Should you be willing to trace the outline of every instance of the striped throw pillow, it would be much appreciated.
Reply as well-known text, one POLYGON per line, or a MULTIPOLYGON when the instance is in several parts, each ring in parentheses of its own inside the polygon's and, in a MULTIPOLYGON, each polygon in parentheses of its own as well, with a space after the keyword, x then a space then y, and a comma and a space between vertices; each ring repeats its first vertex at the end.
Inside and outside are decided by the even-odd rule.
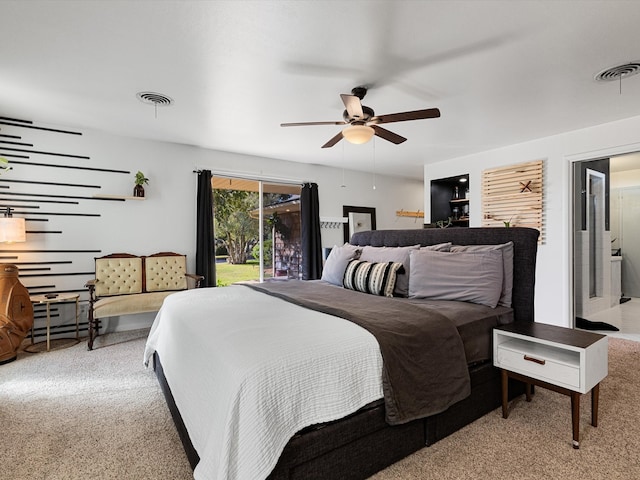
POLYGON ((402 263, 394 262, 378 263, 374 263, 358 260, 350 261, 344 274, 343 285, 346 288, 375 295, 393 297, 393 293, 398 273, 402 273, 403 269, 402 263))

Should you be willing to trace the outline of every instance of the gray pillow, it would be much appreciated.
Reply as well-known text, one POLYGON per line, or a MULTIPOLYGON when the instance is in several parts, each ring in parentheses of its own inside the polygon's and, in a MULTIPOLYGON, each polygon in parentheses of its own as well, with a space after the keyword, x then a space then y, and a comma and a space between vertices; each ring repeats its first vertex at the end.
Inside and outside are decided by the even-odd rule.
POLYGON ((446 243, 444 243, 432 245, 420 247, 420 250, 425 250, 449 252, 452 245, 451 241, 446 243))
POLYGON ((321 279, 332 284, 339 286, 343 286, 343 279, 345 271, 349 262, 359 257, 361 251, 361 247, 354 246, 346 243, 342 246, 334 246, 326 260, 323 269, 321 279))
POLYGON ((500 297, 503 280, 503 267, 502 254, 499 250, 453 253, 424 250, 417 250, 410 253, 411 274, 409 281, 409 298, 422 298, 463 301, 485 305, 495 309, 500 297))
POLYGON ((450 252, 486 251, 495 250, 502 252, 503 264, 503 282, 501 294, 498 304, 502 306, 511 307, 512 303, 513 277, 513 259, 514 255, 513 242, 507 242, 509 243, 494 245, 479 245, 451 246, 450 252))
POLYGON ((385 263, 389 262, 400 263, 404 266, 404 273, 398 273, 394 291, 394 295, 406 297, 408 293, 410 269, 409 255, 411 251, 419 249, 420 245, 400 247, 380 247, 364 246, 359 259, 365 261, 373 263, 385 263))

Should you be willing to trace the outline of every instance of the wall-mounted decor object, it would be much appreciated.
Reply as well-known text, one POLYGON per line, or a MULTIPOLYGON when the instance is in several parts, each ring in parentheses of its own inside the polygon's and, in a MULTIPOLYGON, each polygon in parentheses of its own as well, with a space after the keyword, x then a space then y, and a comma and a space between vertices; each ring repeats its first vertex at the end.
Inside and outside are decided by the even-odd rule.
POLYGON ((344 225, 344 241, 348 242, 354 233, 362 231, 376 230, 376 208, 351 206, 343 206, 343 217, 347 217, 347 221, 344 225))
POLYGON ((320 222, 321 228, 326 229, 335 229, 343 227, 348 221, 347 217, 320 217, 320 222))
POLYGON ((422 218, 424 218, 424 212, 420 211, 421 210, 415 211, 411 211, 399 210, 401 211, 396 211, 396 216, 401 217, 422 218))
POLYGON ((529 227, 538 229, 540 233, 539 242, 542 243, 544 236, 543 194, 543 160, 490 169, 483 172, 482 191, 482 227, 529 227))

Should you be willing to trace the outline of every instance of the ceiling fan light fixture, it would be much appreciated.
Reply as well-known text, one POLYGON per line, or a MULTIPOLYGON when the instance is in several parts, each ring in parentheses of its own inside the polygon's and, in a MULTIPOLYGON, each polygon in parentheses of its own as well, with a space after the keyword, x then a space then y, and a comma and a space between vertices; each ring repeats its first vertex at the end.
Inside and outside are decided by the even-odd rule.
POLYGON ((349 142, 353 144, 363 144, 368 142, 374 136, 375 132, 373 128, 365 125, 351 125, 342 130, 342 134, 345 139, 349 142))

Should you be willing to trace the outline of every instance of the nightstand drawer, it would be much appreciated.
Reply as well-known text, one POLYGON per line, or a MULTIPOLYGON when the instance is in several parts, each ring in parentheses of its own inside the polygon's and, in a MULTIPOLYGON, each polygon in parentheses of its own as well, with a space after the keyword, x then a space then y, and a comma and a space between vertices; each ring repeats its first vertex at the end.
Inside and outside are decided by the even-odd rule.
POLYGON ((579 354, 565 350, 518 339, 514 339, 498 345, 496 366, 550 383, 574 389, 579 389, 580 381, 579 354))

